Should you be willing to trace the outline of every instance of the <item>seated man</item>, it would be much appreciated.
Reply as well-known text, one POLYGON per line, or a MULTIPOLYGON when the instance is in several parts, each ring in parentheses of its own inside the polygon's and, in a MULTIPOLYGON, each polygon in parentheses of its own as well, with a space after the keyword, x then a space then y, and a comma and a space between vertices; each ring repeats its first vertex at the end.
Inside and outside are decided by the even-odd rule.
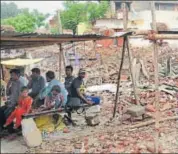
POLYGON ((62 106, 66 106, 65 105, 67 101, 67 97, 68 93, 63 84, 61 83, 56 79, 55 78, 55 73, 53 71, 48 71, 46 74, 46 78, 48 83, 49 82, 47 87, 44 88, 39 94, 38 98, 41 102, 40 101, 40 106, 44 104, 44 100, 48 94, 52 91, 50 90, 54 87, 53 86, 57 85, 59 86, 61 90, 61 94, 63 95, 64 99, 62 106))
POLYGON ((85 70, 81 69, 79 71, 78 77, 73 80, 71 87, 71 97, 69 103, 68 102, 67 106, 71 106, 75 107, 76 105, 76 107, 81 105, 81 103, 85 103, 91 105, 94 103, 86 99, 83 89, 84 85, 84 81, 83 80, 85 77, 85 70))
POLYGON ((32 71, 32 73, 31 77, 27 77, 29 81, 28 88, 32 90, 31 91, 29 95, 30 96, 34 99, 36 98, 36 97, 39 93, 45 86, 45 81, 44 76, 43 78, 40 74, 40 69, 38 68, 34 68, 30 71, 32 71))
POLYGON ((14 111, 12 112, 6 121, 5 125, 3 126, 6 127, 12 123, 14 119, 16 119, 15 126, 14 124, 14 129, 20 128, 18 127, 21 125, 22 117, 23 114, 26 114, 30 112, 32 103, 32 99, 29 95, 28 97, 28 88, 26 87, 22 87, 21 92, 21 94, 19 98, 18 105, 14 111))
POLYGON ((5 104, 4 106, 0 107, 0 128, 2 129, 4 124, 6 120, 6 119, 14 109, 17 104, 20 93, 20 89, 24 86, 22 82, 21 84, 19 70, 15 69, 12 69, 10 72, 11 78, 8 82, 6 90, 7 95, 8 99, 8 100, 5 104))
POLYGON ((61 89, 57 84, 55 87, 54 85, 51 91, 46 97, 44 103, 45 104, 41 106, 39 110, 42 111, 53 109, 56 109, 61 108, 63 103, 64 99, 63 95, 61 93, 61 89))

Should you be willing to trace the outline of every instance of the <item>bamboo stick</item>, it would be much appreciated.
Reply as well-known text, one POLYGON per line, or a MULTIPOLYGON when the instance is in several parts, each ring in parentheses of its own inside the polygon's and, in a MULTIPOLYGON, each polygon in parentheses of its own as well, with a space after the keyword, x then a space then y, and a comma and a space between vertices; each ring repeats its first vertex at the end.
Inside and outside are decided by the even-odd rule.
MULTIPOLYGON (((158 153, 159 137, 159 130, 158 132, 159 126, 159 113, 160 115, 159 110, 159 86, 158 71, 158 54, 156 41, 155 40, 153 45, 154 49, 154 57, 153 55, 154 59, 153 62, 154 66, 155 84, 155 99, 156 113, 155 126, 156 130, 155 139, 155 153, 158 153)), ((152 25, 153 25, 152 29, 156 32, 157 32, 156 19, 155 4, 154 0, 153 2, 152 0, 151 5, 152 21, 152 25)))
MULTIPOLYGON (((155 120, 154 119, 141 123, 127 127, 130 128, 135 128, 142 127, 152 124, 156 123, 155 122, 155 120)), ((171 116, 173 117, 164 118, 160 119, 160 122, 163 122, 167 120, 177 120, 178 118, 178 116, 171 116)))
POLYGON ((119 94, 120 81, 121 73, 123 65, 125 53, 126 39, 126 37, 124 37, 123 48, 122 49, 122 53, 121 62, 118 74, 117 86, 116 95, 115 101, 113 115, 113 119, 115 117, 116 113, 117 105, 119 94))
POLYGON ((61 82, 62 72, 62 65, 61 67, 62 61, 62 53, 61 55, 62 49, 62 45, 61 44, 57 45, 59 46, 59 79, 61 82))
POLYGON ((129 47, 128 37, 126 37, 126 46, 128 54, 129 62, 130 68, 129 66, 131 75, 133 85, 134 95, 136 102, 136 104, 140 104, 138 100, 137 91, 136 84, 135 83, 135 79, 133 75, 133 69, 132 60, 130 52, 129 47))

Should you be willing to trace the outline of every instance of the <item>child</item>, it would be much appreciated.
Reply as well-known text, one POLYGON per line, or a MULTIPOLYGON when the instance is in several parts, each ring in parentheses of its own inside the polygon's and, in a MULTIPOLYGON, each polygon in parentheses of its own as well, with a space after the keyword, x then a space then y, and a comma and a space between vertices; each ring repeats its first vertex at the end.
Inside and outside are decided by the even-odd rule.
POLYGON ((26 87, 22 87, 21 92, 21 94, 19 98, 18 105, 14 111, 12 112, 6 121, 5 125, 3 126, 6 127, 12 123, 14 119, 16 119, 15 126, 14 124, 14 129, 16 129, 21 125, 22 115, 26 114, 30 112, 33 99, 29 96, 28 95, 28 88, 26 87))
POLYGON ((64 100, 64 98, 61 92, 61 88, 57 85, 53 86, 53 87, 51 91, 48 95, 49 96, 46 96, 45 100, 44 105, 43 105, 40 107, 41 109, 39 110, 45 111, 43 110, 57 109, 62 107, 64 100))

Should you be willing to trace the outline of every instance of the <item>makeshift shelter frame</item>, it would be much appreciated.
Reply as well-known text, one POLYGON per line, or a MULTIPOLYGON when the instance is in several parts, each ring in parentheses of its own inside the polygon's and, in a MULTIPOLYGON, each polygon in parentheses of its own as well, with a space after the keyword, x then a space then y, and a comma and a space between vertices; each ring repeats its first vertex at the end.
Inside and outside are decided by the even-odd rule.
MULTIPOLYGON (((140 35, 144 35, 144 38, 152 41, 153 43, 154 53, 153 58, 153 64, 155 69, 154 73, 155 79, 155 97, 156 115, 155 119, 153 123, 155 123, 155 153, 158 153, 159 141, 159 122, 162 121, 173 119, 178 119, 178 116, 174 116, 169 118, 163 119, 160 118, 159 107, 159 84, 158 65, 158 55, 157 40, 168 39, 178 40, 178 31, 158 31, 157 28, 156 22, 156 18, 155 1, 152 1, 151 4, 152 23, 153 27, 152 28, 152 30, 141 31, 137 31, 133 32, 133 36, 140 35)), ((113 114, 113 117, 115 117, 117 106, 118 97, 120 82, 120 74, 122 68, 125 50, 125 42, 127 45, 128 41, 128 40, 125 36, 123 46, 121 63, 120 68, 118 74, 118 79, 117 88, 116 97, 113 114)), ((128 17, 125 15, 127 15, 125 2, 123 2, 123 16, 124 22, 123 20, 124 25, 124 29, 126 32, 127 28, 127 26, 128 20, 127 22, 128 17)), ((144 126, 149 124, 149 122, 145 122, 144 124, 139 124, 132 127, 132 128, 144 126)))
POLYGON ((61 76, 62 67, 61 69, 62 65, 62 61, 65 68, 65 58, 63 50, 62 43, 70 43, 85 41, 95 40, 108 39, 112 39, 111 37, 99 35, 79 35, 61 34, 57 35, 47 34, 27 33, 21 33, 2 31, 1 29, 1 50, 8 49, 28 48, 29 48, 45 46, 49 46, 52 45, 57 44, 59 48, 59 79, 61 79, 62 75, 61 76))

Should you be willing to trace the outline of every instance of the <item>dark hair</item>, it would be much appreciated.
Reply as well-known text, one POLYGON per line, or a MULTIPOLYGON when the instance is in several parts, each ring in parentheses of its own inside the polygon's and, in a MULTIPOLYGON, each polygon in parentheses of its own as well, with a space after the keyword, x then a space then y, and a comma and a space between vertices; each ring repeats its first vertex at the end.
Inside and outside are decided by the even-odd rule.
POLYGON ((26 91, 24 90, 29 90, 28 87, 24 86, 21 88, 21 92, 26 91))
POLYGON ((59 94, 61 91, 61 90, 60 86, 56 85, 52 87, 51 92, 54 91, 58 92, 59 94))
POLYGON ((49 71, 46 73, 46 77, 48 77, 50 79, 54 79, 55 77, 55 73, 53 71, 49 71))
POLYGON ((35 73, 40 74, 40 69, 38 68, 33 68, 31 71, 35 73))
POLYGON ((20 76, 20 70, 18 69, 11 69, 10 72, 10 74, 14 73, 19 76, 20 76))
POLYGON ((70 69, 73 73, 73 67, 70 65, 69 65, 65 67, 67 68, 65 69, 70 69))

